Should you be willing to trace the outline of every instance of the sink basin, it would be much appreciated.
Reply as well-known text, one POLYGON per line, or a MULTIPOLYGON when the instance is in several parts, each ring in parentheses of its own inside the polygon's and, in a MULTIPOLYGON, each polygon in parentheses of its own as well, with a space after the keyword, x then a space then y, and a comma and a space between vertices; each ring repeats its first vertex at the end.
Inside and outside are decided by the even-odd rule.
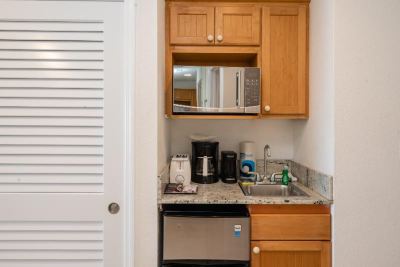
POLYGON ((243 192, 246 196, 256 196, 279 197, 287 197, 306 196, 310 196, 307 194, 303 191, 293 184, 289 184, 288 186, 277 184, 266 184, 244 185, 240 183, 239 183, 240 186, 243 192))

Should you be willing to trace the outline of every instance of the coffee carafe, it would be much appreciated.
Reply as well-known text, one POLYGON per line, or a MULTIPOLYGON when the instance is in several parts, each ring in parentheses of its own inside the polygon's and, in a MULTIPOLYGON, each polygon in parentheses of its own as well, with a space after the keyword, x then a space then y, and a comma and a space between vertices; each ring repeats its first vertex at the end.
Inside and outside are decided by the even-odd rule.
POLYGON ((202 157, 197 157, 196 174, 196 175, 205 177, 206 176, 214 175, 213 174, 215 170, 215 167, 212 162, 212 157, 204 156, 202 157))
POLYGON ((192 169, 192 182, 206 184, 214 183, 218 181, 218 150, 219 142, 192 142, 192 166, 195 166, 192 169))

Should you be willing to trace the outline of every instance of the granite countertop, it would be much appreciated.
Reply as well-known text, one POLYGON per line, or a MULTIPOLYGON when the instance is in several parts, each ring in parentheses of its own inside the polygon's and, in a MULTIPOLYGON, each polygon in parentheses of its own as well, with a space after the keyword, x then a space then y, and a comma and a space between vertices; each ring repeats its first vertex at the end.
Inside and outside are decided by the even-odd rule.
POLYGON ((322 204, 327 205, 332 204, 332 201, 322 196, 299 183, 295 183, 298 188, 299 188, 310 196, 284 197, 245 196, 238 184, 227 184, 220 181, 214 184, 199 185, 198 192, 197 194, 163 194, 166 183, 160 183, 159 187, 158 204, 322 204))

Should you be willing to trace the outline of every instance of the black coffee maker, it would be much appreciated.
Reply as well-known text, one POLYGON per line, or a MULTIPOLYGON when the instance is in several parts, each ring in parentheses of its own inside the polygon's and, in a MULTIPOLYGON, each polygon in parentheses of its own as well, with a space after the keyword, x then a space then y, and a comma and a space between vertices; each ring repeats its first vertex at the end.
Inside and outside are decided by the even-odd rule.
POLYGON ((237 154, 233 151, 222 151, 221 154, 221 180, 225 183, 236 183, 237 181, 237 154))
POLYGON ((218 182, 218 166, 219 142, 201 142, 197 141, 192 143, 192 176, 191 180, 195 183, 205 184, 209 184, 218 182))

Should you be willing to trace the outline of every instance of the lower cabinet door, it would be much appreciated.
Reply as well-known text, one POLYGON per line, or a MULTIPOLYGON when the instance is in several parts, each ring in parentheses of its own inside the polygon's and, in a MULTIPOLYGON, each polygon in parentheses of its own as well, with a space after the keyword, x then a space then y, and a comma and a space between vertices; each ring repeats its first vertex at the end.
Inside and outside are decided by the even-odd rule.
POLYGON ((331 267, 331 241, 255 241, 251 243, 251 267, 331 267))

